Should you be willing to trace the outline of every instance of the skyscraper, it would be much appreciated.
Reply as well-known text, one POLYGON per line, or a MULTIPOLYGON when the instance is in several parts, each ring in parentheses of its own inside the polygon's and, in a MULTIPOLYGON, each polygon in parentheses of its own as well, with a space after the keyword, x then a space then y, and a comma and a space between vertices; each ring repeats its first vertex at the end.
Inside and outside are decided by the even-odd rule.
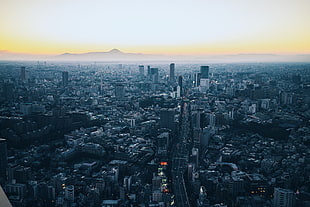
POLYGON ((7 140, 2 138, 0 138, 0 183, 2 183, 5 179, 6 181, 6 176, 7 160, 7 140))
POLYGON ((178 84, 180 87, 180 95, 183 96, 183 78, 184 77, 180 76, 178 78, 178 84))
POLYGON ((174 82, 175 78, 175 63, 171 63, 170 66, 170 73, 169 80, 170 82, 174 82))
POLYGON ((195 87, 199 87, 200 85, 201 73, 194 73, 193 76, 192 81, 193 79, 193 86, 195 87))
POLYGON ((162 128, 166 128, 170 129, 174 131, 175 129, 175 119, 174 121, 175 115, 175 110, 171 108, 170 109, 168 108, 162 108, 160 112, 160 127, 162 128))
POLYGON ((142 78, 144 75, 144 65, 139 65, 139 74, 142 78))
POLYGON ((153 83, 158 83, 159 79, 159 75, 158 68, 151 68, 151 78, 153 83))
POLYGON ((150 79, 151 77, 151 68, 149 64, 147 67, 147 78, 150 79))
POLYGON ((209 77, 209 66, 201 66, 200 71, 201 75, 200 82, 200 91, 202 92, 206 92, 209 90, 210 84, 209 86, 210 81, 208 77, 209 77))
POLYGON ((278 188, 274 188, 274 195, 273 206, 276 207, 293 207, 295 203, 295 196, 293 191, 286 189, 278 188))
POLYGON ((208 79, 209 77, 209 66, 202 66, 200 67, 201 79, 208 79))
POLYGON ((26 70, 24 66, 22 66, 20 72, 21 80, 24 81, 26 80, 26 70))
POLYGON ((68 72, 67 71, 63 71, 62 74, 62 84, 63 86, 67 86, 68 84, 68 72))

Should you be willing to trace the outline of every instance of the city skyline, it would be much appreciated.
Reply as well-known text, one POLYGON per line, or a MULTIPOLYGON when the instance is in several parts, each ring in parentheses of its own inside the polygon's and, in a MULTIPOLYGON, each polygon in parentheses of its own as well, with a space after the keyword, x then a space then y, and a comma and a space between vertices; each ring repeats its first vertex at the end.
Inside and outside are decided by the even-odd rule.
POLYGON ((0 54, 13 53, 44 55, 55 55, 65 53, 81 53, 107 51, 117 48, 126 53, 160 54, 167 55, 189 55, 193 56, 235 54, 276 54, 287 55, 310 54, 310 29, 308 22, 310 15, 306 8, 310 7, 310 2, 305 0, 291 1, 245 1, 241 0, 235 1, 168 1, 145 2, 140 0, 133 1, 129 3, 121 1, 93 1, 89 2, 79 1, 39 1, 33 0, 25 2, 3 0, 0 15, 0 23, 2 30, 0 36, 0 54))

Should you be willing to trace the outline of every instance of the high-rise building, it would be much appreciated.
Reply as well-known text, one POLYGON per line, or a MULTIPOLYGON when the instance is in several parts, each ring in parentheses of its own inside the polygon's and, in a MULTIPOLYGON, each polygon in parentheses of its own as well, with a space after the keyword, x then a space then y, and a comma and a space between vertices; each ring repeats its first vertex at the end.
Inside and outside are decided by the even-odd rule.
POLYGON ((187 177, 188 175, 188 180, 191 181, 193 176, 193 174, 194 168, 193 170, 194 167, 192 163, 189 163, 187 167, 188 167, 187 170, 188 174, 187 177))
POLYGON ((214 125, 215 127, 216 117, 214 113, 210 113, 209 116, 209 126, 213 127, 214 125))
POLYGON ((155 84, 159 82, 159 75, 158 68, 151 68, 151 79, 154 84, 155 82, 155 84))
POLYGON ((180 87, 180 96, 183 96, 183 78, 184 77, 180 76, 178 78, 178 84, 180 87))
POLYGON ((209 66, 202 66, 200 67, 201 79, 208 79, 209 77, 209 66))
POLYGON ((199 90, 202 92, 206 92, 208 91, 210 86, 209 73, 209 66, 201 66, 200 69, 200 81, 199 86, 200 86, 199 90))
POLYGON ((124 201, 126 199, 125 188, 123 187, 119 187, 120 195, 119 194, 120 199, 124 201))
POLYGON ((198 148, 200 147, 201 138, 202 132, 201 128, 195 127, 193 129, 193 138, 194 146, 198 148))
POLYGON ((24 81, 26 80, 26 68, 23 66, 22 65, 20 72, 21 80, 24 81))
POLYGON ((0 138, 0 183, 1 183, 6 180, 6 176, 7 162, 7 140, 2 138, 0 138))
POLYGON ((167 128, 173 130, 175 130, 175 122, 174 118, 175 114, 175 110, 171 108, 171 109, 166 108, 162 108, 160 112, 160 127, 163 128, 167 128))
POLYGON ((126 191, 129 192, 130 192, 132 180, 132 177, 130 176, 125 176, 123 182, 124 184, 123 185, 126 191))
POLYGON ((274 195, 273 206, 276 207, 291 207, 295 206, 295 195, 293 191, 286 189, 278 188, 274 188, 274 195))
POLYGON ((192 148, 192 153, 191 158, 193 165, 194 163, 194 168, 197 169, 199 165, 199 152, 198 148, 192 148))
POLYGON ((139 65, 139 74, 142 78, 144 75, 144 65, 139 65))
POLYGON ((203 92, 207 92, 205 91, 209 90, 210 86, 210 80, 209 79, 201 78, 200 81, 200 91, 203 92))
POLYGON ((175 63, 171 63, 170 66, 170 73, 169 80, 170 82, 174 82, 175 78, 175 63))
POLYGON ((200 142, 202 146, 207 147, 209 143, 210 135, 210 129, 209 129, 205 127, 205 129, 204 127, 202 133, 201 138, 201 142, 200 142))
POLYGON ((195 87, 199 87, 200 85, 201 73, 194 73, 192 77, 193 85, 195 87))
POLYGON ((67 71, 63 71, 62 74, 62 84, 63 86, 67 86, 68 84, 68 72, 67 71))
POLYGON ((73 202, 75 198, 74 191, 74 186, 72 185, 70 185, 66 187, 65 190, 65 199, 69 201, 73 202))
POLYGON ((147 67, 147 77, 150 78, 151 76, 151 68, 149 64, 147 67))

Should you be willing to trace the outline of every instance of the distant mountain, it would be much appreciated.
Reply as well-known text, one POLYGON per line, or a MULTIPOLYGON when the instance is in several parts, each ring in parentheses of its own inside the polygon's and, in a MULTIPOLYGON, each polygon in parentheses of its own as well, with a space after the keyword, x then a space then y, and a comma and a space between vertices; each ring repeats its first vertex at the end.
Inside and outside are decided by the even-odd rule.
POLYGON ((132 60, 139 59, 152 58, 156 57, 153 55, 149 55, 138 53, 125 53, 117 49, 112 49, 112 50, 105 52, 92 52, 76 54, 77 53, 66 53, 53 57, 53 59, 58 60, 80 60, 89 61, 87 60, 94 61, 115 61, 132 60))
POLYGON ((127 53, 123 52, 118 49, 113 49, 109 51, 90 52, 84 53, 65 53, 58 55, 42 55, 22 53, 15 53, 8 51, 0 50, 0 60, 32 60, 39 61, 37 60, 50 61, 106 61, 108 62, 113 61, 121 62, 125 61, 132 62, 132 61, 139 62, 153 61, 172 62, 177 62, 216 63, 223 63, 246 62, 310 62, 310 54, 297 54, 293 55, 277 54, 266 54, 262 53, 256 54, 251 53, 247 54, 238 54, 216 55, 157 55, 153 54, 133 53, 127 53))

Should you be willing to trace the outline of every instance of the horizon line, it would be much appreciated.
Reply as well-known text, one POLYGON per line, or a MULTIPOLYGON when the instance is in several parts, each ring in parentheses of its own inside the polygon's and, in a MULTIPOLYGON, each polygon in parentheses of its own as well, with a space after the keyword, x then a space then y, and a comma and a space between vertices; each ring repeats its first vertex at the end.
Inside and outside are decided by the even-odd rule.
POLYGON ((56 53, 39 53, 25 52, 21 52, 8 50, 2 49, 4 50, 0 50, 0 56, 1 58, 1 54, 18 55, 24 55, 45 56, 54 56, 68 54, 76 54, 78 55, 92 53, 107 53, 111 52, 115 50, 121 52, 119 53, 128 54, 136 54, 149 55, 178 56, 212 56, 233 55, 281 55, 285 56, 304 55, 310 55, 310 51, 308 52, 234 52, 218 52, 196 53, 160 53, 156 52, 152 53, 146 52, 134 52, 123 50, 117 48, 113 48, 109 50, 99 50, 77 51, 78 52, 72 51, 67 51, 56 53))

